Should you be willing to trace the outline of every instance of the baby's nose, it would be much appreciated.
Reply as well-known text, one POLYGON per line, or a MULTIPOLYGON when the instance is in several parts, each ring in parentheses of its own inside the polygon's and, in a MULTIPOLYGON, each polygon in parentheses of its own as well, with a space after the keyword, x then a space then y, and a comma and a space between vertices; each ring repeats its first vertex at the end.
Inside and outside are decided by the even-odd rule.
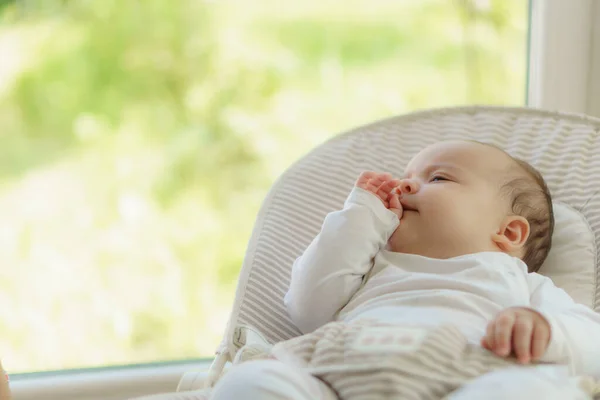
POLYGON ((417 182, 416 182, 412 179, 404 179, 399 186, 402 195, 403 194, 414 194, 419 190, 419 186, 417 182))

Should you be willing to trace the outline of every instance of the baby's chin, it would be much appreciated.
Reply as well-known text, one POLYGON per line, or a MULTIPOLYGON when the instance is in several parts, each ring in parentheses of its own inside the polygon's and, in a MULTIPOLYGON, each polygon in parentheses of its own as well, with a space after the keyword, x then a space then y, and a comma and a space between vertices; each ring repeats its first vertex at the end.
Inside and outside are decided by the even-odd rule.
POLYGON ((415 211, 405 211, 401 216, 397 230, 408 230, 417 226, 424 222, 419 217, 419 213, 415 211))
POLYGON ((422 255, 427 255, 427 249, 430 247, 429 242, 429 235, 425 234, 427 231, 423 231, 423 222, 418 220, 418 213, 414 212, 409 212, 408 215, 404 214, 400 221, 399 225, 390 237, 387 244, 387 248, 389 251, 402 253, 422 255))
POLYGON ((415 240, 415 231, 409 228, 409 224, 405 221, 401 220, 399 225, 389 238, 388 243, 388 249, 395 252, 405 252, 406 248, 409 243, 415 240))

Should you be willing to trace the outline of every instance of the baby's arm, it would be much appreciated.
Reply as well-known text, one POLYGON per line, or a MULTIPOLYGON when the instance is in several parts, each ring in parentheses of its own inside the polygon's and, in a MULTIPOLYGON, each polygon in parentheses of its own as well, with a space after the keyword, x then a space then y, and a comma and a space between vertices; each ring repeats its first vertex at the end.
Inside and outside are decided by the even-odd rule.
POLYGON ((564 363, 569 363, 572 373, 590 375, 600 377, 600 315, 584 305, 576 303, 564 290, 557 288, 549 278, 536 274, 529 274, 528 278, 531 292, 531 307, 544 316, 551 326, 549 347, 540 361, 564 363))
POLYGON ((397 196, 392 193, 399 182, 391 178, 390 174, 377 174, 368 172, 361 175, 346 201, 343 209, 327 214, 320 232, 293 266, 290 287, 284 298, 284 303, 293 322, 304 333, 310 332, 334 319, 336 314, 350 299, 360 286, 364 276, 371 268, 373 259, 377 252, 386 245, 387 241, 398 225, 401 211, 397 196))

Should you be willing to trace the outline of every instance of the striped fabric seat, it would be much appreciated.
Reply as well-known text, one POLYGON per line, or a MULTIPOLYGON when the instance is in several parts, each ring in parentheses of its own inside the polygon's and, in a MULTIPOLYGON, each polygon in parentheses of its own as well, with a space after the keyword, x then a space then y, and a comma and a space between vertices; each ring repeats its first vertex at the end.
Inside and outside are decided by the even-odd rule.
MULTIPOLYGON (((483 107, 474 106, 431 110, 395 117, 358 128, 337 136, 313 150, 286 171, 272 187, 259 212, 240 275, 234 305, 223 340, 218 349, 212 372, 213 381, 227 360, 233 360, 237 351, 245 342, 246 326, 253 327, 272 344, 301 334, 288 317, 283 304, 283 297, 289 284, 292 264, 319 231, 326 214, 341 207, 357 176, 363 170, 387 171, 400 176, 407 162, 422 148, 438 141, 450 139, 473 139, 499 146, 514 156, 526 160, 539 169, 546 179, 555 200, 568 204, 583 214, 593 230, 597 248, 600 240, 600 155, 600 120, 591 117, 525 108, 483 107)), ((600 291, 597 284, 594 293, 590 294, 595 309, 600 312, 600 291)), ((596 277, 600 270, 596 262, 596 277)))
MULTIPOLYGON (((496 145, 535 166, 545 177, 555 200, 570 206, 584 215, 594 234, 596 249, 600 244, 600 120, 586 116, 522 108, 486 107, 462 107, 430 110, 396 117, 361 127, 337 136, 313 150, 287 170, 272 187, 258 215, 239 278, 234 304, 223 340, 219 346, 205 386, 210 387, 221 373, 226 362, 244 355, 239 349, 248 342, 260 343, 264 340, 272 344, 298 336, 300 332, 291 321, 284 307, 283 298, 289 284, 293 261, 301 254, 318 232, 327 213, 341 208, 359 173, 364 170, 387 171, 399 176, 410 159, 425 146, 447 139, 472 139, 496 145)), ((599 269, 597 256, 594 277, 595 283, 586 295, 595 311, 600 311, 599 269)), ((165 400, 206 398, 200 392, 188 392, 151 398, 165 400)))

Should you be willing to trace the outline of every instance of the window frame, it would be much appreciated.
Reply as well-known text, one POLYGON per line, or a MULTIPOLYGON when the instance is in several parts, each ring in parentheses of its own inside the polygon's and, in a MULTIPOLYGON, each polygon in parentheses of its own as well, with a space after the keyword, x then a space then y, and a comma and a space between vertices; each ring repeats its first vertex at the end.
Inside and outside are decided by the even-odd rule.
POLYGON ((600 76, 600 49, 594 48, 593 43, 600 41, 600 28, 594 27, 594 21, 600 20, 600 4, 591 0, 582 0, 574 2, 562 0, 530 0, 527 105, 532 107, 594 115, 600 115, 600 82, 596 82, 600 76))

